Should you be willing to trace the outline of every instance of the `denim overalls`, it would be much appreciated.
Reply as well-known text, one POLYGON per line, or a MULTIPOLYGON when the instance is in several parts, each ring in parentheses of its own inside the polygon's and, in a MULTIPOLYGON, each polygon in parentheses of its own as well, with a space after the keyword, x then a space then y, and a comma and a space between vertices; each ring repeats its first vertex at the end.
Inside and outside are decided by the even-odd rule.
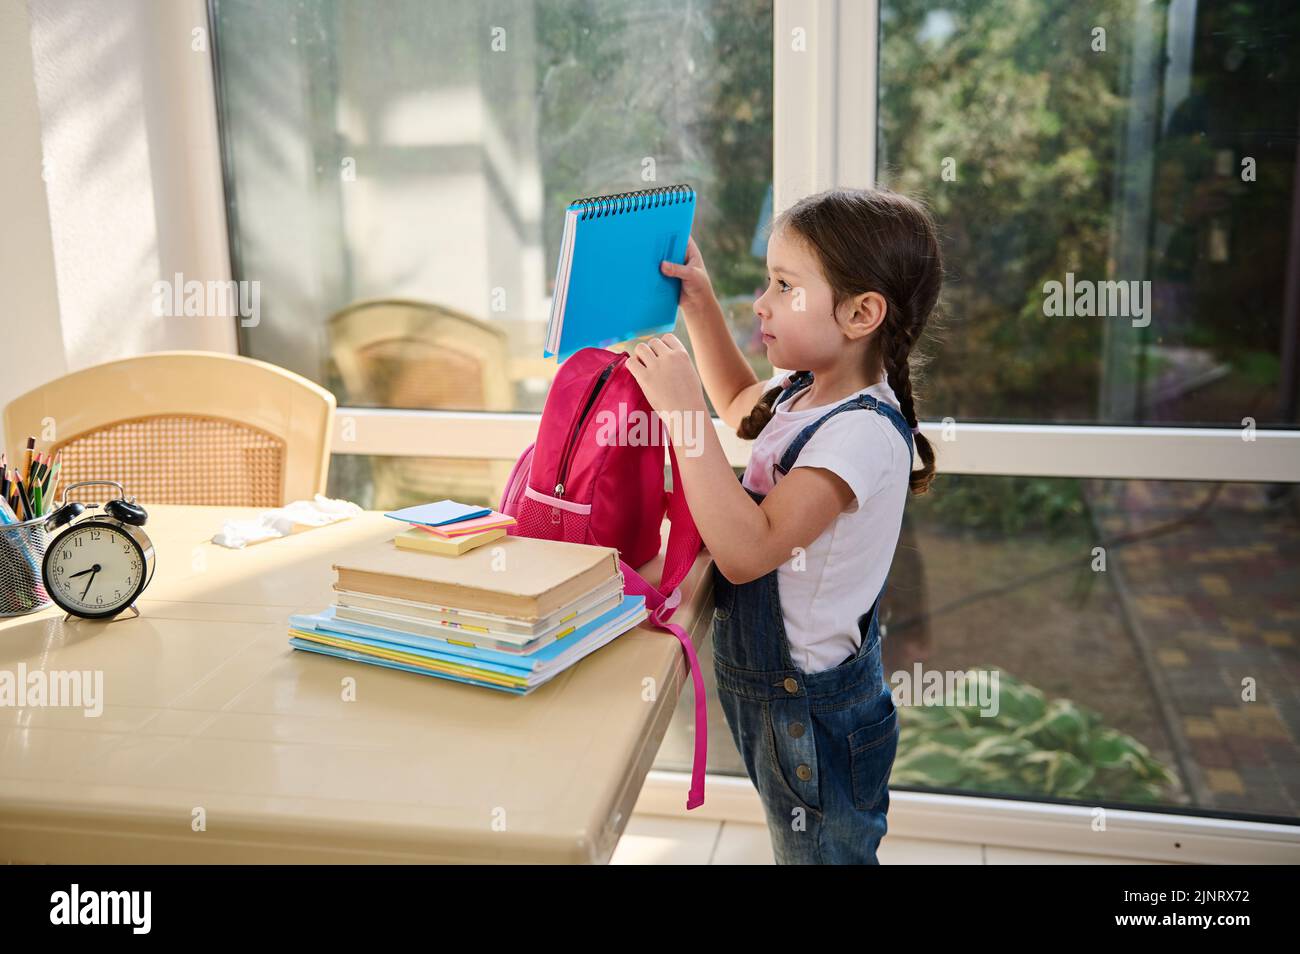
MULTIPOLYGON (((714 566, 715 611, 712 623, 713 650, 718 696, 736 745, 764 805, 777 863, 877 863, 876 850, 887 829, 888 779, 895 757, 899 733, 897 709, 883 674, 878 617, 879 595, 858 621, 861 639, 858 651, 832 669, 807 674, 792 663, 779 597, 777 568, 748 583, 733 585, 714 566)), ((861 393, 840 404, 799 432, 782 455, 777 470, 786 475, 815 430, 837 413, 863 409, 881 414, 901 432, 911 457, 913 443, 910 428, 896 409, 861 393)), ((778 405, 812 383, 811 372, 798 373, 777 399, 778 405)), ((767 496, 745 488, 757 504, 767 496)))

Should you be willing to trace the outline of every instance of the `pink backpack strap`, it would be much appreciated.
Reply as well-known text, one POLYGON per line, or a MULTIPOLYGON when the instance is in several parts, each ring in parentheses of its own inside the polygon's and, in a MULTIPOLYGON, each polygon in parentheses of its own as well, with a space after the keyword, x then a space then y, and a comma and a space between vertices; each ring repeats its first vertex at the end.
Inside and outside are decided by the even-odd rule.
POLYGON ((673 447, 669 444, 673 491, 667 494, 670 530, 659 588, 652 587, 636 571, 620 560, 627 594, 646 597, 646 609, 651 614, 646 624, 672 633, 679 641, 686 655, 693 682, 695 698, 695 738, 691 785, 686 804, 688 810, 701 806, 704 801, 704 780, 707 755, 707 703, 702 675, 693 643, 684 628, 667 620, 681 602, 680 585, 694 564, 703 543, 687 504, 673 447))

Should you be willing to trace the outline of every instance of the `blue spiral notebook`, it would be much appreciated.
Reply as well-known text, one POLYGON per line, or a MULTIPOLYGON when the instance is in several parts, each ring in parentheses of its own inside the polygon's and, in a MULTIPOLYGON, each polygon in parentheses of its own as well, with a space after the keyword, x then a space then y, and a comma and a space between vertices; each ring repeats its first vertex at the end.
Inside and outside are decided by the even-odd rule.
POLYGON ((662 260, 684 263, 697 198, 693 189, 683 184, 606 196, 579 199, 568 205, 543 356, 558 356, 559 363, 583 347, 603 347, 644 335, 671 332, 676 324, 681 280, 665 276, 659 268, 662 260))

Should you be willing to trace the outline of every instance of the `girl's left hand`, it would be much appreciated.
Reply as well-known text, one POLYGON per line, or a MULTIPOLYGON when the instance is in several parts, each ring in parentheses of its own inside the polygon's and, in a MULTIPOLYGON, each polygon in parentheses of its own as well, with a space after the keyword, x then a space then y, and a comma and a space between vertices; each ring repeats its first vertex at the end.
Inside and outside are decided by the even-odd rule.
POLYGON ((700 378, 685 347, 675 335, 668 333, 661 338, 653 337, 638 343, 626 364, 653 408, 659 413, 699 411, 707 410, 700 378))

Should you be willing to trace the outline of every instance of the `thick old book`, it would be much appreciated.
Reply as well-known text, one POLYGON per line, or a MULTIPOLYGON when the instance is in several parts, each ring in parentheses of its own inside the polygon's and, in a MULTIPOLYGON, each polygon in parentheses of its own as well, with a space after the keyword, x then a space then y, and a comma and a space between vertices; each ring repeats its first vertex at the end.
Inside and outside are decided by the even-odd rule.
POLYGON ((609 579, 620 576, 618 549, 510 535, 454 557, 399 549, 387 541, 364 548, 334 564, 338 588, 364 594, 432 603, 533 621, 553 613, 609 579))

